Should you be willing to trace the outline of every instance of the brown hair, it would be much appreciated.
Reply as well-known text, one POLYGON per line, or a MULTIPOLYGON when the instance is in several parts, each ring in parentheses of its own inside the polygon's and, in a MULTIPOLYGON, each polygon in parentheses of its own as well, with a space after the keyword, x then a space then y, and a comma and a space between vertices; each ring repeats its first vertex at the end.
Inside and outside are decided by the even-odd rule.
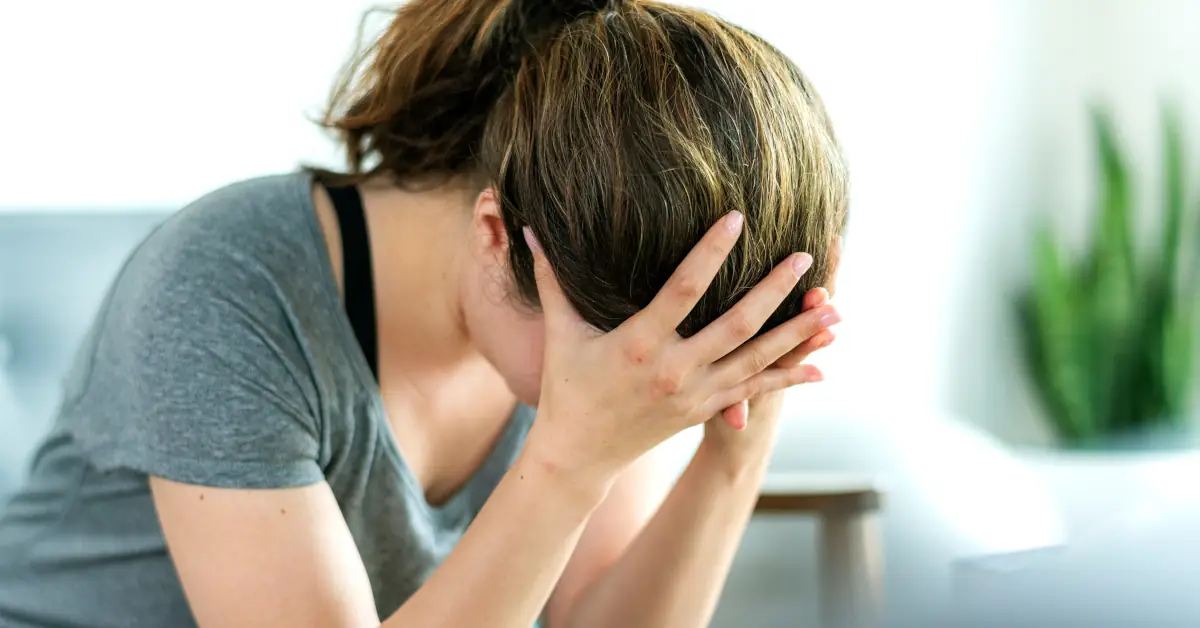
POLYGON ((831 281, 830 247, 846 222, 847 172, 824 107, 808 80, 784 55, 760 38, 704 12, 651 1, 509 0, 412 0, 397 10, 387 31, 350 66, 334 94, 324 124, 338 132, 347 150, 350 182, 385 174, 402 185, 438 176, 465 175, 497 190, 510 243, 510 260, 518 297, 530 305, 537 303, 531 256, 520 231, 528 224, 541 243, 566 295, 585 320, 607 331, 646 305, 703 233, 728 211, 739 210, 746 216, 744 234, 714 283, 678 331, 689 336, 720 315, 791 252, 804 251, 814 256, 813 268, 763 329, 769 329, 798 312, 803 291, 831 281))

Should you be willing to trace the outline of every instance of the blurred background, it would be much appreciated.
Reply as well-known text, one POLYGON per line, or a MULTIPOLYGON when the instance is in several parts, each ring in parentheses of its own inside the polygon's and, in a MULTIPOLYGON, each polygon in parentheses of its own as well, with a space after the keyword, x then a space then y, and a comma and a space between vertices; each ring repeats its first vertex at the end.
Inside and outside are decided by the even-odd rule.
MULTIPOLYGON (((836 345, 820 359, 828 381, 789 397, 790 420, 771 469, 856 473, 882 486, 887 609, 894 622, 910 624, 931 613, 1025 613, 1018 625, 1062 625, 1063 618, 1103 617, 1115 625, 1198 625, 1200 609, 1185 583, 1200 582, 1200 543, 1187 531, 1200 529, 1200 458, 1191 429, 1200 412, 1196 350, 1200 262, 1200 3, 1195 0, 711 0, 694 3, 763 35, 798 62, 827 101, 853 174, 851 219, 837 299, 845 318, 836 345)), ((211 0, 204 2, 0 2, 0 444, 0 500, 18 481, 57 401, 59 378, 123 255, 162 217, 208 190, 242 178, 338 160, 330 142, 311 124, 353 43, 366 0, 211 0)), ((801 516, 754 520, 714 624, 721 626, 810 626, 816 621, 815 527, 801 516)))

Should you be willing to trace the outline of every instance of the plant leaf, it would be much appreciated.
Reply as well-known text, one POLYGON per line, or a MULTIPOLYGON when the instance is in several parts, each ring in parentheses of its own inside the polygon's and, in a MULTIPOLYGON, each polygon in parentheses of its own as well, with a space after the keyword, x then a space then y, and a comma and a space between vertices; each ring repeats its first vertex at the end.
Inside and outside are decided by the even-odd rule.
POLYGON ((1092 111, 1099 169, 1100 204, 1092 245, 1087 255, 1086 266, 1092 271, 1085 280, 1089 306, 1079 314, 1088 320, 1082 351, 1088 354, 1093 377, 1088 380, 1102 431, 1119 430, 1137 422, 1138 391, 1131 389, 1130 370, 1133 366, 1132 349, 1136 340, 1134 332, 1139 304, 1131 210, 1131 187, 1129 170, 1111 118, 1106 110, 1096 107, 1092 111))
POLYGON ((1164 210, 1162 232, 1162 273, 1167 289, 1163 295, 1169 297, 1175 289, 1179 270, 1179 251, 1183 233, 1186 196, 1186 186, 1184 178, 1185 167, 1183 154, 1181 122, 1178 109, 1169 105, 1164 107, 1162 115, 1163 173, 1163 196, 1164 210))
POLYGON ((1179 306, 1172 308, 1163 328, 1162 343, 1163 354, 1162 375, 1163 403, 1164 419, 1184 420, 1188 415, 1195 379, 1194 373, 1198 334, 1197 323, 1200 318, 1200 309, 1194 301, 1179 300, 1179 306))
POLYGON ((1025 309, 1027 340, 1031 347, 1030 354, 1037 383, 1059 436, 1068 443, 1077 444, 1093 440, 1098 433, 1091 392, 1088 387, 1087 361, 1079 354, 1078 308, 1075 299, 1077 291, 1072 283, 1053 232, 1047 224, 1038 230, 1035 242, 1035 261, 1034 282, 1025 309))
POLYGON ((1093 255, 1093 262, 1112 265, 1113 270, 1123 273, 1126 280, 1132 283, 1136 281, 1136 267, 1130 211, 1132 193, 1129 172, 1110 114, 1103 108, 1095 106, 1092 110, 1093 128, 1095 132, 1100 170, 1101 205, 1098 223, 1095 227, 1093 255))

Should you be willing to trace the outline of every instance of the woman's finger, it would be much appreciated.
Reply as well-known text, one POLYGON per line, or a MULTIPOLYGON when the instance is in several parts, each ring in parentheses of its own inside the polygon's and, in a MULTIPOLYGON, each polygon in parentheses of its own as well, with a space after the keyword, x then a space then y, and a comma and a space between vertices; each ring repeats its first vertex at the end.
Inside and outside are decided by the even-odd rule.
POLYGON ((826 303, 829 298, 829 292, 823 287, 818 287, 810 290, 805 294, 802 305, 802 311, 814 309, 826 303))
MULTIPOLYGON (((697 364, 710 364, 735 351, 755 335, 794 288, 800 278, 811 267, 812 257, 805 253, 797 253, 790 256, 749 292, 731 309, 685 342, 689 347, 685 350, 697 364)), ((761 366, 765 368, 774 358, 761 366)))
POLYGON ((563 293, 552 268, 549 263, 539 242, 529 226, 524 226, 523 233, 527 244, 532 252, 535 277, 539 298, 546 323, 548 328, 558 328, 564 323, 577 323, 583 321, 563 293))
MULTIPOLYGON (((830 344, 835 337, 831 330, 826 329, 808 340, 776 362, 773 366, 778 367, 793 367, 798 365, 810 356, 813 352, 830 344)), ((743 430, 748 424, 748 399, 728 407, 722 412, 722 418, 727 425, 736 430, 743 430)), ((819 287, 809 290, 804 296, 802 304, 802 311, 810 310, 820 306, 828 301, 828 293, 825 288, 819 287)))
POLYGON ((770 368, 721 391, 710 398, 708 406, 713 408, 714 413, 744 400, 788 388, 795 385, 822 381, 824 377, 818 367, 808 364, 801 364, 791 368, 770 368))
POLYGON ((814 353, 819 350, 829 346, 837 338, 833 331, 829 329, 825 329, 803 343, 776 361, 772 366, 786 368, 793 367, 805 361, 814 353))
POLYGON ((747 400, 743 400, 722 410, 722 419, 730 428, 740 431, 745 429, 748 424, 748 415, 749 409, 747 400))
MULTIPOLYGON (((789 367, 797 365, 810 357, 812 353, 831 344, 836 337, 831 330, 828 329, 805 341, 800 345, 778 360, 773 365, 779 367, 789 367)), ((804 297, 802 311, 807 311, 821 306, 828 302, 829 293, 823 286, 810 290, 804 297)))
POLYGON ((712 365, 714 375, 718 386, 726 386, 749 378, 773 364, 798 347, 840 321, 840 316, 832 305, 826 304, 797 316, 758 338, 741 346, 735 351, 712 365))
POLYGON ((735 211, 727 214, 706 233, 680 264, 648 306, 628 320, 623 326, 647 326, 656 337, 669 332, 673 333, 705 293, 731 251, 742 231, 744 220, 741 213, 735 211))

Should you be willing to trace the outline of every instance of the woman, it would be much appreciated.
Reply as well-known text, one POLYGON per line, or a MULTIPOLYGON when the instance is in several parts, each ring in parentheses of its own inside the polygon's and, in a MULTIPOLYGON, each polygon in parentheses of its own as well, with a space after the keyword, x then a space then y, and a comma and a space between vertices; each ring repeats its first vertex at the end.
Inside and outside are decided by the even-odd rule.
POLYGON ((209 194, 172 217, 136 250, 116 280, 68 378, 61 414, 0 526, 0 619, 20 626, 529 626, 542 616, 549 627, 702 626, 709 618, 756 496, 778 425, 781 389, 821 377, 801 360, 830 341, 837 314, 825 300, 845 219, 847 177, 819 97, 796 68, 768 44, 703 12, 648 2, 540 2, 533 0, 415 0, 404 6, 336 92, 327 121, 348 148, 349 173, 306 171, 243 182, 209 194), (675 432, 704 423, 704 442, 673 489, 655 448, 675 432))

